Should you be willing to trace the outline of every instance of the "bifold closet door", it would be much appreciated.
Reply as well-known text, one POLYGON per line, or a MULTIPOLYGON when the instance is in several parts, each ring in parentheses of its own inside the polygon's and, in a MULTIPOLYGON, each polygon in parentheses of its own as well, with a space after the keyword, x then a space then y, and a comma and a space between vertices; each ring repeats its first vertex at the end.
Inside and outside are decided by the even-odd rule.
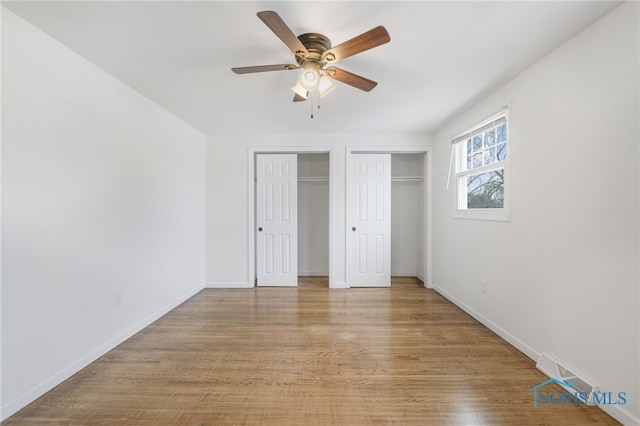
POLYGON ((256 156, 256 258, 257 286, 298 286, 298 257, 297 188, 297 154, 261 154, 256 156))
POLYGON ((363 286, 370 287, 390 287, 391 245, 391 154, 352 154, 350 160, 350 189, 347 203, 348 213, 347 234, 348 252, 347 265, 349 285, 353 287, 363 286))

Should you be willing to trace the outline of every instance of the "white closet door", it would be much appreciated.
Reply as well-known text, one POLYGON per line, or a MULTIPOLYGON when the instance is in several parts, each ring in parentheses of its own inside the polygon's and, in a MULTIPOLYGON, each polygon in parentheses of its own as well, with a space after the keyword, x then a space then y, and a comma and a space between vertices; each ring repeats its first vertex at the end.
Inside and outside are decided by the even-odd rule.
POLYGON ((348 251, 347 267, 349 280, 348 284, 353 287, 390 287, 391 246, 390 242, 391 226, 391 154, 352 154, 350 168, 351 173, 349 198, 347 202, 348 210, 348 233, 347 237, 348 251))
POLYGON ((257 286, 297 286, 298 282, 297 257, 298 252, 297 241, 297 154, 265 154, 257 156, 256 187, 256 224, 257 230, 256 249, 257 286))

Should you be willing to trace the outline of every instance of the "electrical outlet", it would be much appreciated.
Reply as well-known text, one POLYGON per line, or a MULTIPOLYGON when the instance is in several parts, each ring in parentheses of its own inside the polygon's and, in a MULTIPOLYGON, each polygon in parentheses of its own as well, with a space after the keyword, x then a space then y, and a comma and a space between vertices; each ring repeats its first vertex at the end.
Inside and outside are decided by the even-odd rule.
POLYGON ((481 284, 481 291, 483 294, 487 294, 488 292, 488 285, 486 281, 482 281, 481 284))

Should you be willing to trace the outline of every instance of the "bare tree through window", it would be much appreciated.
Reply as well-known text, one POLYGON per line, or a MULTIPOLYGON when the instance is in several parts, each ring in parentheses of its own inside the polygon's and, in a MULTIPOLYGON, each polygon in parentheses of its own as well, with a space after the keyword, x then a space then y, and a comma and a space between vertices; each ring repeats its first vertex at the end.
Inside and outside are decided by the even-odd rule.
POLYGON ((504 205, 504 169, 500 169, 489 172, 467 176, 467 208, 502 208, 504 205))

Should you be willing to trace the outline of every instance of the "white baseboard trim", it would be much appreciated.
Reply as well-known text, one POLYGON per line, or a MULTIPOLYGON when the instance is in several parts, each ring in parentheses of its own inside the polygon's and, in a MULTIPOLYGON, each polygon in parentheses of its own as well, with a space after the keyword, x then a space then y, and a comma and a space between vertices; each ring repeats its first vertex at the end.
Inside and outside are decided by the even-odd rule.
POLYGON ((209 282, 205 284, 205 288, 218 288, 231 289, 250 288, 254 288, 254 286, 248 282, 209 282))
POLYGON ((78 372, 114 348, 151 324, 202 290, 202 286, 189 291, 185 294, 123 332, 89 353, 18 396, 1 407, 0 411, 0 421, 3 421, 41 396, 78 372))
POLYGON ((346 289, 350 288, 346 282, 334 282, 330 284, 330 288, 335 289, 346 289))
POLYGON ((470 315, 510 344, 535 361, 539 360, 540 353, 527 344, 478 312, 463 302, 441 287, 436 284, 433 284, 432 288, 460 308, 470 315))
MULTIPOLYGON (((460 308, 491 330, 507 342, 519 350, 533 360, 537 362, 541 354, 537 351, 495 323, 479 313, 469 306, 458 299, 440 286, 433 284, 433 289, 460 308)), ((597 406, 615 419, 625 425, 640 425, 640 418, 636 417, 621 406, 617 405, 599 405, 597 406)))
POLYGON ((598 405, 598 407, 604 411, 612 417, 624 425, 640 425, 640 418, 632 415, 629 411, 618 405, 598 405))

